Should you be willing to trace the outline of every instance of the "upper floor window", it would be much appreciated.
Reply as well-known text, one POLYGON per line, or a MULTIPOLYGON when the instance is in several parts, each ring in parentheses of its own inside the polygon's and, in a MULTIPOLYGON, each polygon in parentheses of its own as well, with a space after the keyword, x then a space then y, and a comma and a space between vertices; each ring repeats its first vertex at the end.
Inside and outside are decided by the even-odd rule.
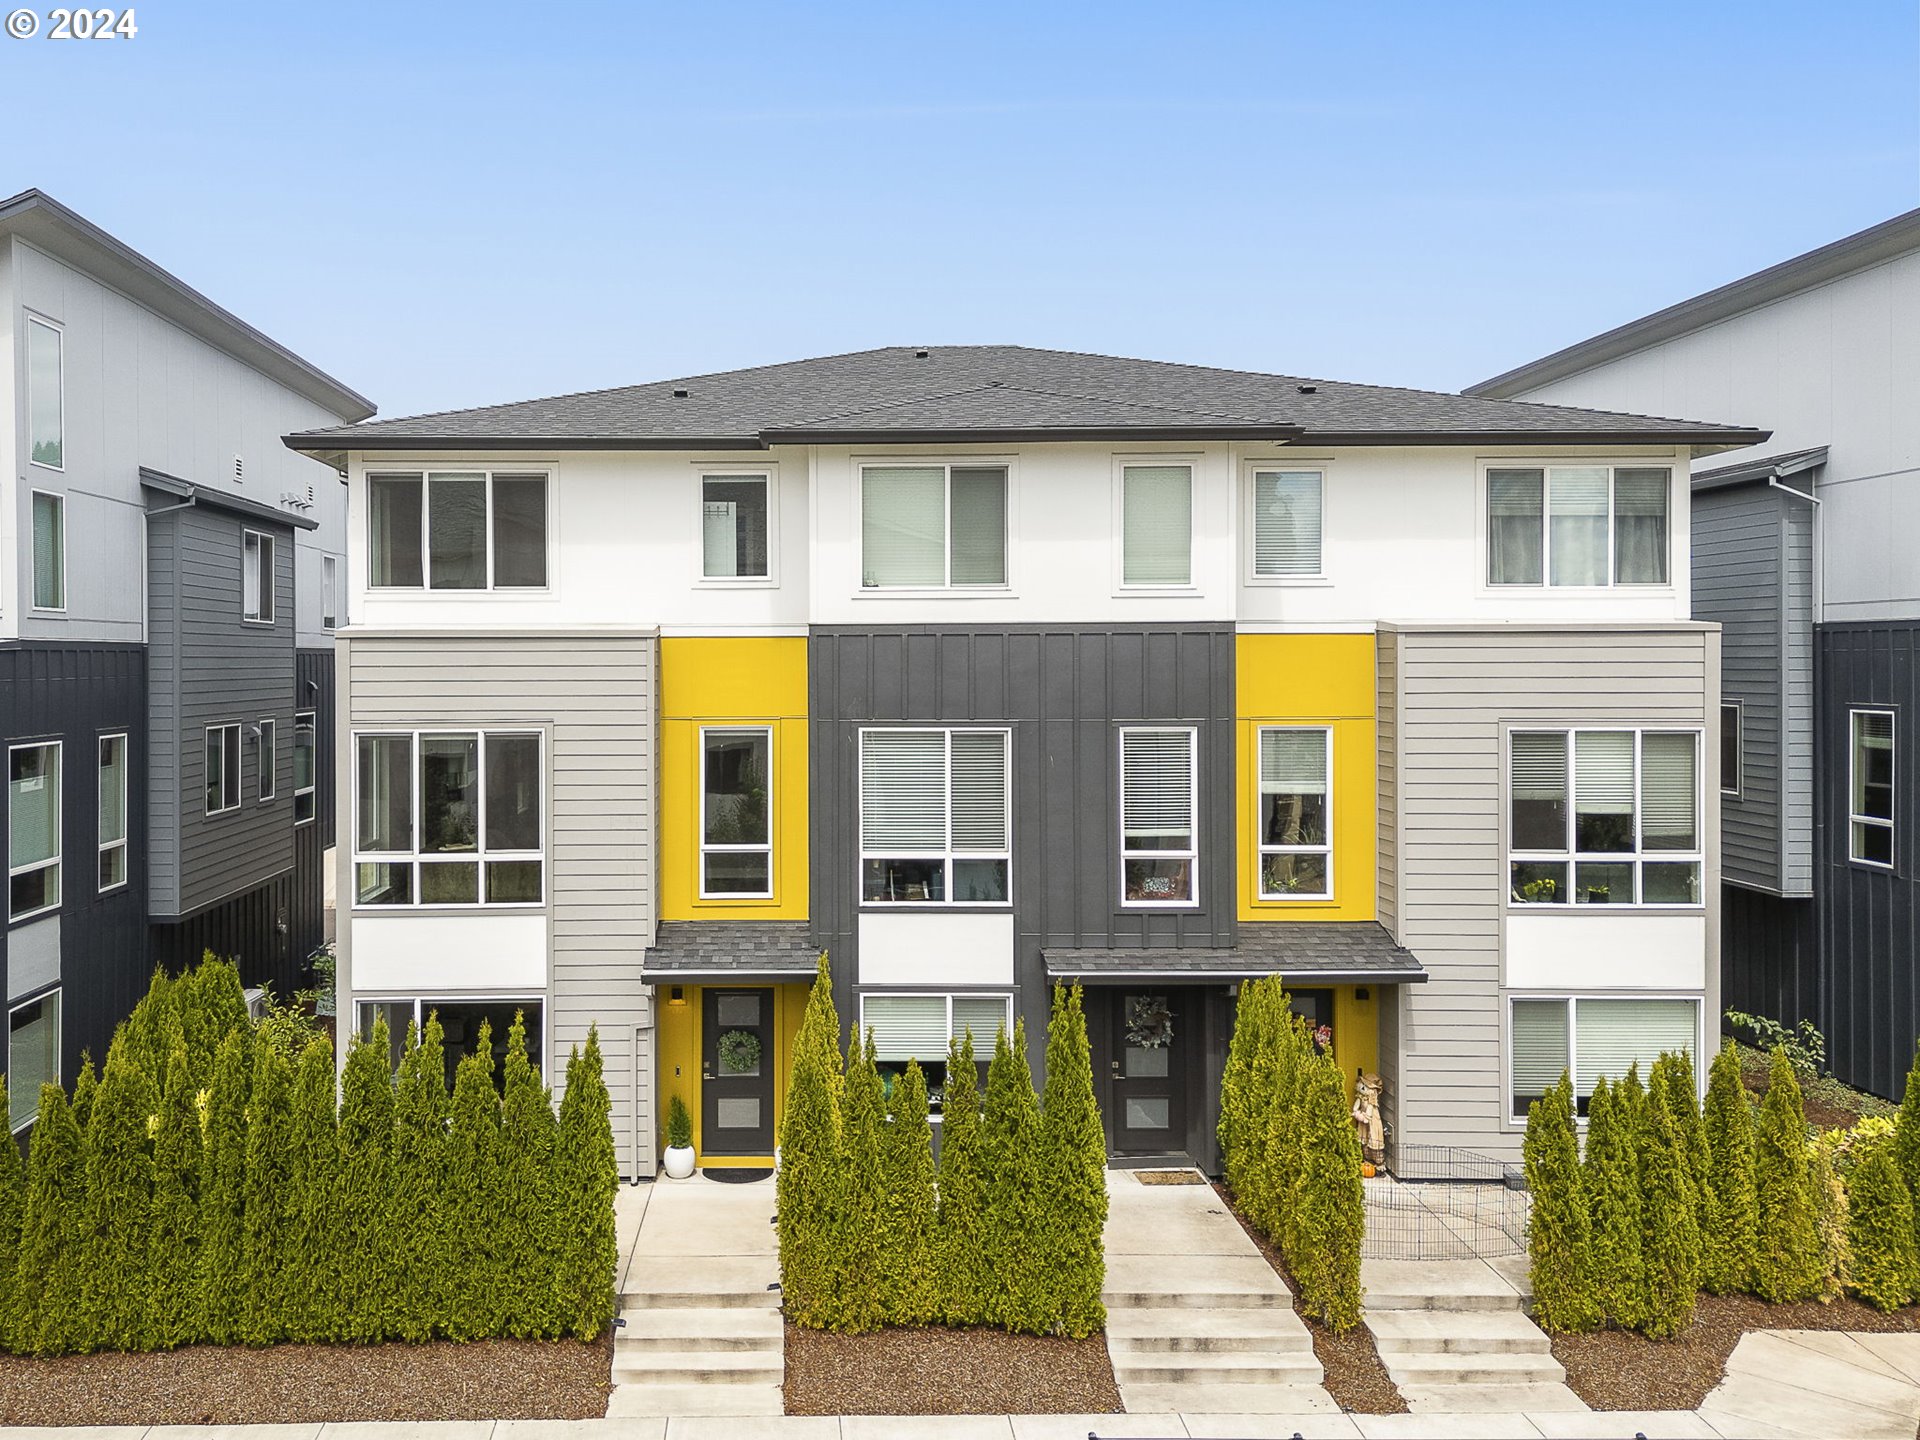
POLYGON ((36 490, 32 495, 33 565, 33 608, 49 610, 64 610, 66 605, 64 531, 64 500, 62 496, 36 490))
POLYGON ((98 851, 97 890, 103 893, 124 886, 128 880, 128 764, 127 735, 101 736, 98 743, 98 816, 97 837, 98 851))
POLYGON ((27 402, 31 463, 57 470, 64 469, 63 334, 55 325, 28 315, 26 328, 27 374, 27 402))
POLYGON ((241 727, 236 722, 207 728, 205 732, 205 813, 210 816, 232 810, 239 806, 241 789, 241 727))
POLYGON ((1260 896, 1264 899, 1324 899, 1330 897, 1331 847, 1331 732, 1323 728, 1272 727, 1259 730, 1259 834, 1260 896))
POLYGON ((1894 715, 1890 710, 1850 710, 1850 764, 1849 768, 1850 824, 1850 859, 1863 864, 1893 867, 1895 854, 1895 818, 1894 803, 1896 766, 1894 715))
POLYGON ((764 474, 710 474, 702 477, 702 577, 709 580, 764 580, 769 578, 770 520, 770 478, 764 474))
POLYGON ((1738 702, 1724 702, 1720 710, 1721 744, 1720 767, 1720 789, 1724 795, 1739 796, 1742 787, 1743 706, 1738 702))
POLYGON ((1670 470, 1664 467, 1599 466, 1495 467, 1486 471, 1488 515, 1488 584, 1602 588, 1609 585, 1663 585, 1668 583, 1670 470))
POLYGON ((1324 475, 1319 471, 1295 471, 1260 468, 1253 472, 1252 573, 1256 579, 1320 576, 1323 569, 1322 554, 1324 475))
POLYGON ((10 1131, 16 1133, 35 1122, 42 1085, 60 1083, 60 992, 57 988, 9 1009, 4 1059, 8 1086, 10 1131))
POLYGON ((772 894, 771 849, 771 729, 708 729, 702 731, 701 864, 700 891, 702 897, 769 898, 772 894))
POLYGON ((368 482, 370 585, 375 588, 423 588, 454 591, 541 589, 548 584, 548 479, 547 474, 476 471, 436 471, 424 473, 369 475, 368 482))
POLYGON ((9 920, 18 920, 52 911, 60 907, 62 891, 61 745, 58 741, 12 746, 8 751, 9 920))
POLYGON ((361 733, 355 737, 355 903, 364 906, 423 905, 539 905, 544 898, 542 736, 535 731, 361 733))
POLYGON ((337 559, 330 555, 323 555, 321 559, 321 627, 326 630, 337 629, 338 602, 337 559))
POLYGON ((1695 905, 1701 903, 1702 836, 1697 732, 1582 729, 1516 731, 1512 736, 1509 806, 1510 898, 1516 904, 1695 905))
POLYGON ((867 903, 1005 904, 1009 897, 1011 799, 1008 731, 1002 730, 868 729, 860 735, 860 839, 862 900, 867 903))
POLYGON ((1197 732, 1190 728, 1164 729, 1128 728, 1120 732, 1120 778, 1122 901, 1124 905, 1191 905, 1197 902, 1197 732))
POLYGON ((257 729, 257 799, 264 803, 275 798, 277 787, 277 721, 271 718, 262 718, 257 729))
POLYGON ((1147 465, 1123 465, 1121 484, 1122 534, 1121 585, 1128 587, 1185 587, 1192 583, 1192 466, 1185 464, 1147 465))
POLYGON ((313 820, 317 812, 316 797, 316 711, 296 712, 293 752, 295 823, 299 824, 313 820))
POLYGON ((1007 470, 1006 466, 903 465, 862 467, 862 588, 957 588, 1007 585, 1007 470))
POLYGON ((275 582, 276 576, 274 538, 270 535, 248 530, 243 532, 243 567, 242 586, 243 620, 270 625, 274 619, 275 582))

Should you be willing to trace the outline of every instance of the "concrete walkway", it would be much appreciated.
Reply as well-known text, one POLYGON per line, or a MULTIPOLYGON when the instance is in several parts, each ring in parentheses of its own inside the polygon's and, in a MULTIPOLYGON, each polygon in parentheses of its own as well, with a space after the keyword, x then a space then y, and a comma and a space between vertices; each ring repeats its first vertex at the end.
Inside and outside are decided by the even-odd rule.
POLYGON ((1727 1362, 1726 1377, 1701 1405, 1700 1416, 1721 1433, 1756 1437, 1830 1435, 1862 1440, 1913 1440, 1920 1423, 1920 1335, 1855 1333, 1784 1330, 1744 1335, 1727 1362))

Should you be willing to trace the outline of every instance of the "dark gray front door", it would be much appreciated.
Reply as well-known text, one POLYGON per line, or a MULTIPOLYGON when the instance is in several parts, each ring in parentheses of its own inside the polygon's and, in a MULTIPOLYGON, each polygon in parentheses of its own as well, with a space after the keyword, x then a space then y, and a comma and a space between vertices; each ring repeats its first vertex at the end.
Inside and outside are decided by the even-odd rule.
POLYGON ((702 1151, 708 1156, 771 1156, 773 1147, 773 997, 770 989, 731 989, 707 987, 703 992, 702 1089, 702 1151))
POLYGON ((1185 1055, 1181 1053, 1183 1022, 1176 991, 1123 991, 1115 1005, 1112 1071, 1113 1148, 1117 1154, 1173 1155, 1185 1150, 1185 1055))

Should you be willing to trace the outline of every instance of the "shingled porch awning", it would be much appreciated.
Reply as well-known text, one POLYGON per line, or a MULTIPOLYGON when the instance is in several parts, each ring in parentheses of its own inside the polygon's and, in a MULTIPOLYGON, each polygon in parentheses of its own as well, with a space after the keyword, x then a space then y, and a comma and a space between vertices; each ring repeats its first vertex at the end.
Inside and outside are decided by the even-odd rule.
POLYGON ((659 924, 655 945, 643 954, 642 977, 647 983, 734 984, 769 984, 813 979, 818 959, 807 921, 674 921, 659 924))
POLYGON ((1232 982, 1276 973, 1302 985, 1420 983, 1429 976, 1413 953, 1400 946, 1376 921, 1242 924, 1237 945, 1221 948, 1043 948, 1043 956, 1049 978, 1093 985, 1113 985, 1140 982, 1232 982))

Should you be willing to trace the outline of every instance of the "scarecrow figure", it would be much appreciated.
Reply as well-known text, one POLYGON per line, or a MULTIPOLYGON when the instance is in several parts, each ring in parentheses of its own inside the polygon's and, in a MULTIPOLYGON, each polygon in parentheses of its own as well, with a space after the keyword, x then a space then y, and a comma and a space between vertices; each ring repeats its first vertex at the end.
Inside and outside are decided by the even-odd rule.
POLYGON ((1379 1103, 1383 1084, 1380 1075, 1361 1071, 1356 1078, 1354 1102, 1351 1111, 1365 1159, 1371 1167, 1377 1167, 1384 1163, 1384 1134, 1379 1103))

